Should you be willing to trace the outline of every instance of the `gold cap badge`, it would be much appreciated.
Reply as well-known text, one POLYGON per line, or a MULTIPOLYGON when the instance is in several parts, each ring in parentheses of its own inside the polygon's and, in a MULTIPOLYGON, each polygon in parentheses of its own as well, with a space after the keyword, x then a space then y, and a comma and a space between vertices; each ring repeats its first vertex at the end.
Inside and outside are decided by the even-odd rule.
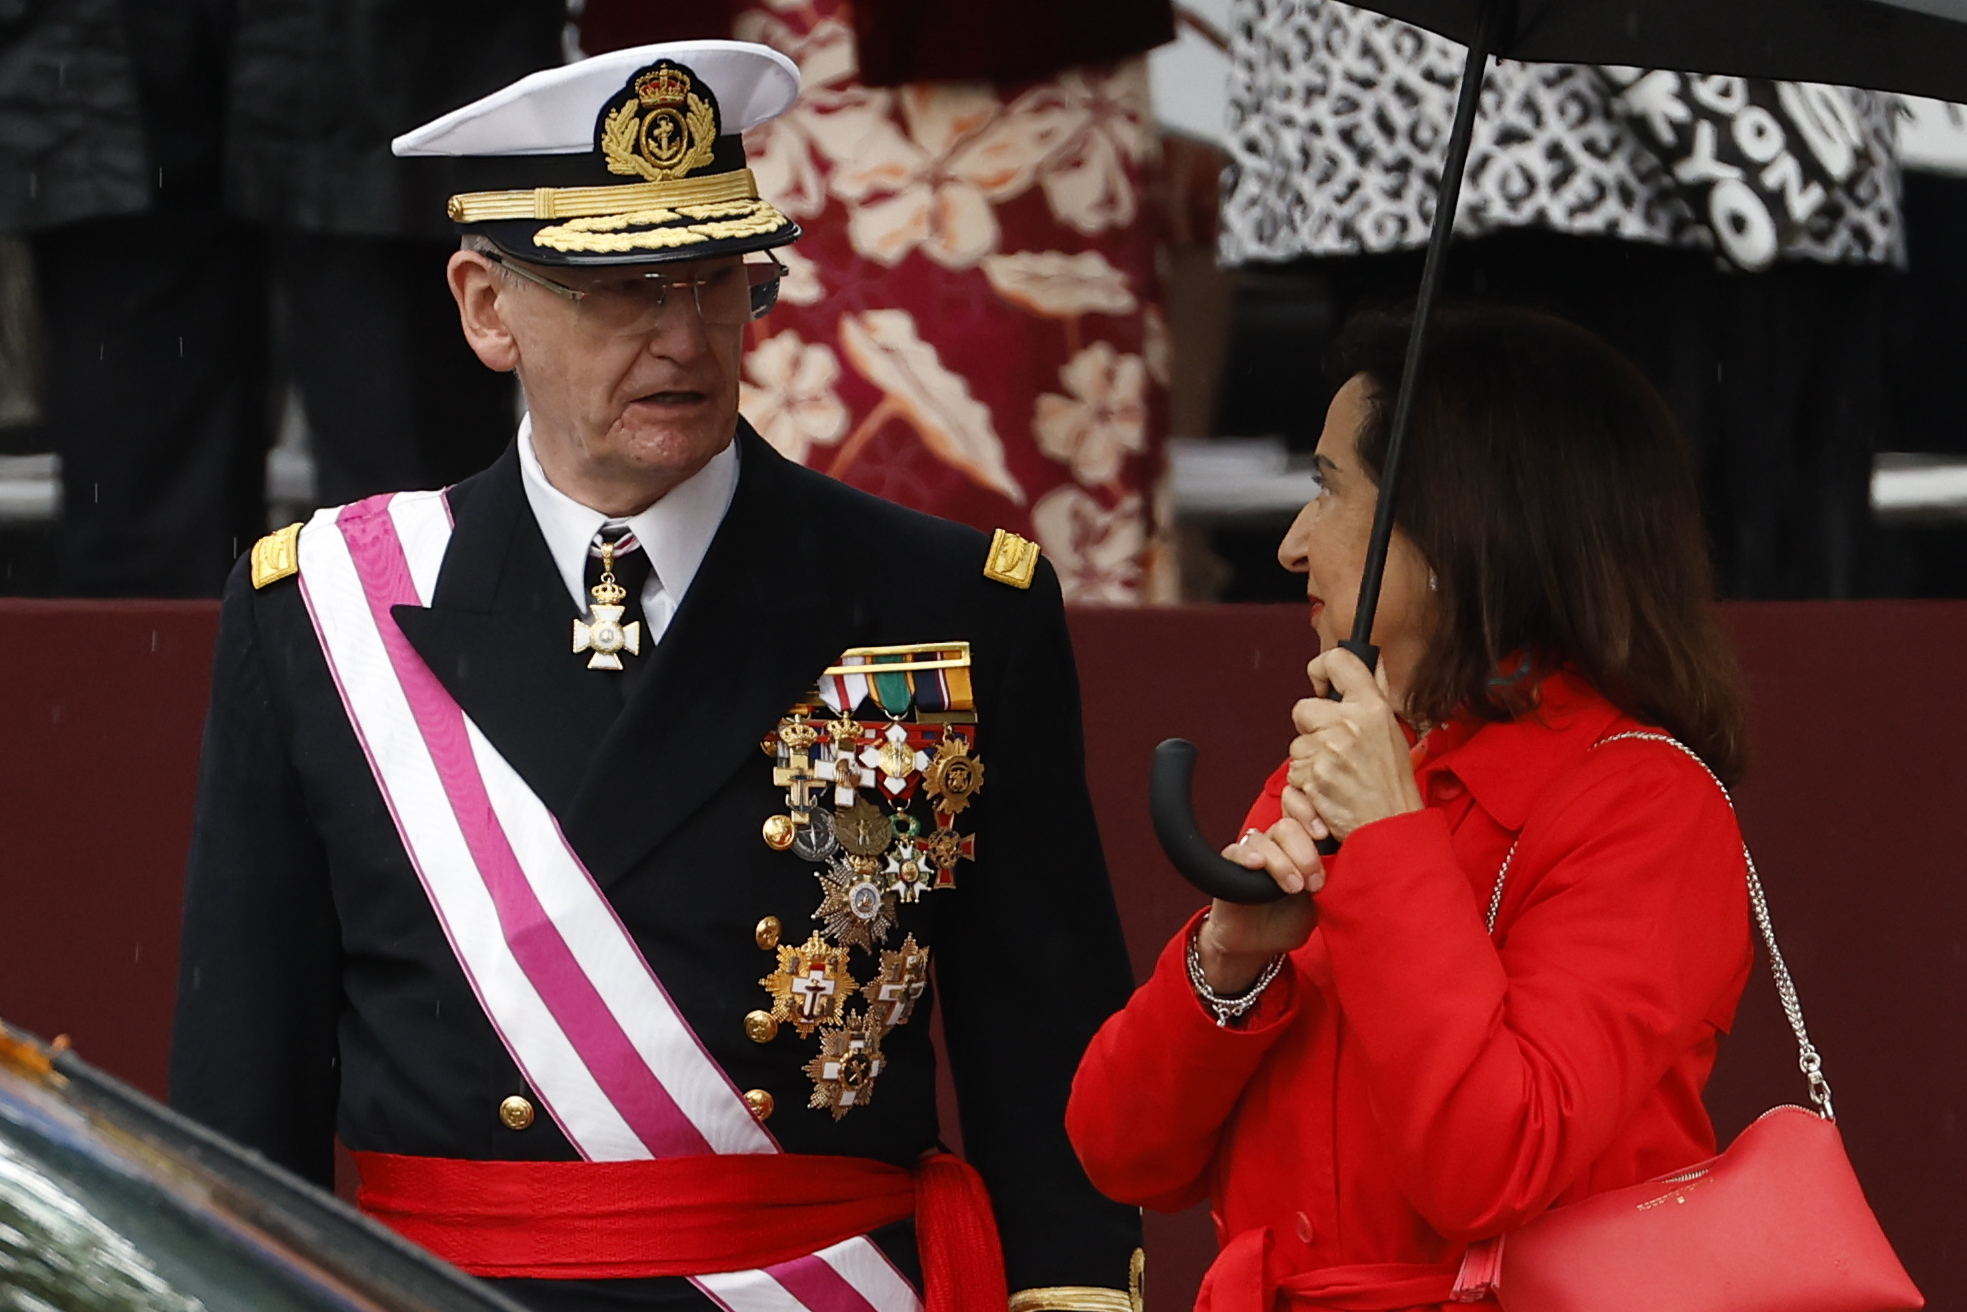
POLYGON ((665 58, 635 78, 619 103, 608 110, 600 134, 600 145, 609 172, 655 182, 670 182, 712 162, 721 121, 714 96, 698 93, 691 71, 665 58))

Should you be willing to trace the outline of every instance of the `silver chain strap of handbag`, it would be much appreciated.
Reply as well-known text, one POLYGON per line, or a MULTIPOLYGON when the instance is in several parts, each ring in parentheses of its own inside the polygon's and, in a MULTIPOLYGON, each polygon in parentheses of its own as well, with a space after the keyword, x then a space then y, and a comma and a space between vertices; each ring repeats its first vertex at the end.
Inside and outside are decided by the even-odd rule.
MULTIPOLYGON (((1785 1015, 1798 1043, 1800 1069, 1809 1083, 1809 1097, 1825 1120, 1835 1120, 1830 1087, 1822 1072, 1822 1060, 1807 1033, 1797 991, 1776 940, 1766 898, 1753 860, 1744 842, 1743 849, 1749 895, 1755 921, 1768 952, 1771 969, 1785 1015)), ((1670 735, 1656 732, 1628 731, 1602 738, 1593 748, 1628 738, 1666 743, 1680 751, 1702 768, 1734 808, 1727 789, 1695 752, 1670 735)), ((1504 893, 1506 878, 1518 846, 1513 843, 1500 869, 1487 910, 1486 926, 1492 936, 1504 893)))

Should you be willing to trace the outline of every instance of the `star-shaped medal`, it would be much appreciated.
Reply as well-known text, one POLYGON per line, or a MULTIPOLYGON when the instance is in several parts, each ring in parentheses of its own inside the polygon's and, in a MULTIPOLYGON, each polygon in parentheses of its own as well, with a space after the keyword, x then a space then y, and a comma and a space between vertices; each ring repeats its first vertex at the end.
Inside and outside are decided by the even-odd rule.
POLYGON ((837 1122, 852 1108, 869 1103, 875 1081, 886 1065, 880 1046, 884 1029, 871 1014, 850 1017, 822 1031, 821 1052, 802 1068, 813 1078, 815 1086, 808 1107, 829 1110, 837 1122))
POLYGON ((973 796, 983 786, 984 768, 982 761, 971 754, 968 742, 953 734, 939 741, 933 760, 929 761, 924 771, 924 787, 934 800, 936 811, 952 817, 965 809, 973 796))
POLYGON ((895 895, 884 888, 877 863, 873 858, 835 856, 815 875, 824 891, 822 901, 813 918, 824 924, 827 933, 844 948, 857 946, 872 951, 876 944, 883 942, 894 923, 895 895))
POLYGON ((848 997, 858 988, 848 968, 848 949, 828 943, 817 931, 799 946, 782 945, 777 948, 779 968, 759 982, 772 997, 771 1015, 777 1020, 792 1022, 801 1037, 808 1037, 816 1027, 838 1020, 848 997))
POLYGON ((911 933, 898 950, 881 952, 882 972, 860 990, 870 1004, 869 1014, 885 1029, 893 1029, 905 1023, 925 991, 931 950, 917 944, 911 933))

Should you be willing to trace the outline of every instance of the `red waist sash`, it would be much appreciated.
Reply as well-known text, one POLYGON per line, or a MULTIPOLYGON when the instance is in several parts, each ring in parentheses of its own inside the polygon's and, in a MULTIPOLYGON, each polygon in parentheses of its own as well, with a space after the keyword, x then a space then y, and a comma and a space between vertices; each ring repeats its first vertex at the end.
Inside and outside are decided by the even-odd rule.
POLYGON ((1473 1304, 1495 1309, 1489 1286, 1496 1273, 1486 1264, 1495 1254, 1481 1245, 1468 1256, 1437 1265, 1397 1263, 1341 1265, 1301 1272, 1281 1268, 1267 1226, 1238 1233, 1221 1251, 1206 1275, 1198 1295, 1196 1312, 1415 1312, 1420 1309, 1473 1304))
POLYGON ((771 1267, 915 1215, 928 1312, 1002 1312, 1008 1298, 998 1237, 987 1193, 974 1169, 948 1153, 926 1156, 913 1171, 864 1158, 779 1154, 714 1155, 623 1162, 532 1162, 480 1161, 356 1152, 361 1210, 412 1242, 476 1276, 574 1279, 685 1276, 771 1267))

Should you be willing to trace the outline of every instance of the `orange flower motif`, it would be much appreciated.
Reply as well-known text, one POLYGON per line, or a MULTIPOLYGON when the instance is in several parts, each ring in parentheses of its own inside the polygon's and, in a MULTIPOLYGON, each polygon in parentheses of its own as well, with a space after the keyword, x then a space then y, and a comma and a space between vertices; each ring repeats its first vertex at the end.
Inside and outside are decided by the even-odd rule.
MULTIPOLYGON (((914 427, 927 450, 980 485, 1023 505, 1027 496, 1006 464, 1003 444, 994 426, 989 408, 972 395, 967 378, 944 365, 935 347, 920 337, 913 316, 904 310, 882 309, 842 317, 839 322, 840 344, 856 370, 885 393, 883 400, 862 422, 860 431, 871 434, 889 417, 903 418, 914 427)), ((830 471, 837 477, 850 459, 846 447, 830 471)))
POLYGON ((1101 485, 1115 480, 1126 457, 1145 451, 1147 427, 1147 372, 1142 356, 1119 353, 1110 342, 1097 341, 1077 353, 1058 373, 1069 395, 1043 394, 1036 401, 1033 431, 1040 450, 1049 457, 1070 464, 1075 478, 1084 485, 1101 485))
POLYGON ((1033 531, 1059 575, 1065 600, 1074 603, 1138 604, 1146 530, 1142 498, 1131 492, 1110 511, 1082 488, 1067 484, 1044 494, 1032 508, 1033 531))
POLYGON ((745 379, 740 382, 740 410, 769 443, 788 458, 803 463, 812 447, 835 445, 847 431, 850 415, 834 390, 842 371, 833 350, 823 344, 805 344, 796 332, 785 331, 766 339, 744 356, 745 379))
POLYGON ((1128 276, 1097 251, 1087 250, 1071 256, 1059 251, 1027 252, 986 257, 981 264, 990 283, 1001 297, 1040 316, 1064 319, 1086 314, 1125 315, 1137 310, 1140 303, 1128 285, 1128 276))
POLYGON ((1137 58, 1121 62, 1109 74, 1075 68, 1059 75, 1054 81, 1031 90, 1014 102, 1007 113, 1038 116, 1065 129, 1039 169, 1039 180, 1055 218, 1087 236, 1133 223, 1138 207, 1136 189, 1129 175, 1129 164, 1138 167, 1155 153, 1159 144, 1151 115, 1146 60, 1137 58))

